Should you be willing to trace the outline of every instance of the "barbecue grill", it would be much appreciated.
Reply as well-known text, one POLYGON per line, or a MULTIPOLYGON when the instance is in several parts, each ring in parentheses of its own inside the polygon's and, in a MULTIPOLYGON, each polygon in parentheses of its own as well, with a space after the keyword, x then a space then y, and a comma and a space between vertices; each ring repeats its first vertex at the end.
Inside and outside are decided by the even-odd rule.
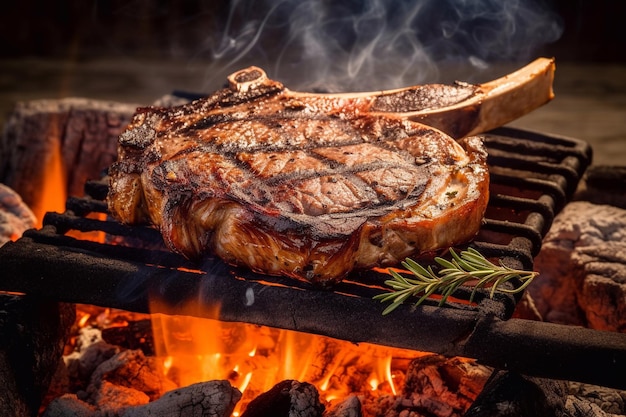
MULTIPOLYGON (((29 230, 20 239, 0 247, 0 267, 4 274, 0 289, 58 301, 96 305, 146 313, 182 314, 184 306, 191 301, 210 307, 219 306, 219 320, 244 322, 323 335, 354 342, 363 342, 474 358, 487 365, 534 375, 626 388, 626 381, 620 376, 626 373, 626 335, 511 318, 521 295, 497 294, 491 299, 487 290, 480 290, 470 304, 471 289, 460 289, 441 307, 437 299, 429 299, 419 306, 403 305, 386 316, 381 315, 385 306, 371 298, 387 290, 383 281, 389 277, 384 270, 371 270, 354 274, 331 290, 317 288, 308 283, 286 278, 262 275, 226 264, 209 255, 200 262, 193 262, 167 250, 158 231, 149 226, 125 226, 107 216, 106 196, 109 186, 106 177, 85 184, 85 196, 68 198, 65 213, 46 213, 41 230, 29 230), (95 240, 86 236, 95 231, 101 237, 95 240), (160 300, 156 311, 149 301, 160 300)), ((533 269, 533 260, 555 216, 570 199, 591 159, 591 148, 583 141, 504 127, 484 134, 491 176, 491 197, 482 228, 471 245, 489 258, 497 259, 514 268, 533 269)), ((203 309, 197 309, 196 314, 203 317, 203 309)), ((215 310, 206 307, 206 315, 215 310)))

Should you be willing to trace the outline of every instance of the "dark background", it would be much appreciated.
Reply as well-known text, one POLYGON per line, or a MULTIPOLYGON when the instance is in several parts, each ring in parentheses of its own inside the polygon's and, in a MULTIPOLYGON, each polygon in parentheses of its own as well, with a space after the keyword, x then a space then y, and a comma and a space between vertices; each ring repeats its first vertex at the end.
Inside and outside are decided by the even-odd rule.
POLYGON ((587 140, 593 146, 595 164, 623 165, 626 160, 626 126, 624 117, 626 96, 626 0, 209 0, 166 1, 130 0, 15 0, 3 3, 0 18, 0 129, 17 102, 75 97, 148 105, 172 91, 211 92, 223 85, 228 74, 252 64, 263 67, 272 78, 297 91, 369 91, 432 82, 450 82, 456 80, 478 83, 509 73, 539 56, 556 57, 555 100, 510 124, 516 127, 587 140))
MULTIPOLYGON (((230 14, 231 4, 226 1, 181 1, 177 2, 133 0, 62 0, 56 1, 34 0, 4 2, 0 19, 0 58, 37 57, 85 59, 97 56, 136 56, 164 59, 215 59, 215 51, 224 47, 224 40, 215 34, 223 33, 227 25, 233 34, 241 34, 248 30, 254 32, 255 27, 273 6, 272 17, 257 40, 259 48, 247 52, 259 55, 262 48, 271 57, 271 50, 284 41, 286 26, 280 24, 295 7, 293 1, 238 1, 237 12, 230 14), (228 15, 233 17, 228 26, 228 15)), ((559 61, 626 62, 626 1, 618 0, 504 0, 501 4, 519 3, 542 7, 553 11, 561 28, 561 35, 555 40, 553 34, 546 34, 546 44, 530 45, 531 51, 524 50, 524 54, 547 55, 556 56, 559 61)), ((423 17, 416 20, 422 40, 439 36, 438 25, 450 12, 454 1, 435 1, 417 2, 425 4, 423 17)), ((336 18, 336 23, 349 14, 364 10, 364 2, 348 1, 338 2, 320 1, 312 3, 314 8, 328 10, 327 16, 336 18)), ((326 28, 345 51, 355 44, 355 34, 330 23, 326 28), (334 34, 332 30, 344 32, 334 34)), ((479 53, 466 44, 455 51, 445 51, 454 55, 473 54, 486 61, 501 58, 511 60, 513 53, 495 56, 488 51, 479 53)), ((497 24, 477 15, 465 23, 464 29, 483 23, 488 27, 497 24)), ((390 1, 385 3, 402 15, 402 9, 415 2, 401 1, 390 1)), ((436 54, 447 48, 436 43, 432 49, 440 48, 436 54)), ((386 22, 393 26, 394 22, 391 13, 386 22)), ((536 29, 539 37, 544 27, 536 29)))

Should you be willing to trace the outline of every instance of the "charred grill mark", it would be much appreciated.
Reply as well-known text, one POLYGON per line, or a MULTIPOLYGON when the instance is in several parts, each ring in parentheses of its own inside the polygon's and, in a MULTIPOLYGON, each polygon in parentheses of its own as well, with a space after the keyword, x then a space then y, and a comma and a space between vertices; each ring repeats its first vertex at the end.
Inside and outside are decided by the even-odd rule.
POLYGON ((184 128, 179 131, 182 134, 192 131, 197 130, 202 130, 210 128, 218 124, 225 123, 235 120, 237 120, 232 113, 218 113, 216 114, 209 114, 193 124, 184 128))
POLYGON ((192 153, 197 152, 204 151, 213 152, 217 151, 215 149, 211 150, 206 147, 202 146, 191 146, 174 153, 171 157, 171 159, 176 159, 181 158, 192 153))
POLYGON ((373 134, 363 125, 354 125, 346 121, 321 117, 299 120, 286 117, 265 117, 231 118, 231 115, 213 115, 198 122, 198 128, 193 125, 178 133, 181 137, 187 135, 197 142, 196 148, 218 152, 238 153, 243 151, 252 153, 257 152, 276 152, 287 151, 296 149, 310 151, 318 148, 331 147, 344 147, 366 143, 392 151, 406 153, 386 144, 404 139, 417 133, 408 132, 400 127, 391 130, 387 129, 373 134), (267 128, 267 132, 280 132, 279 139, 271 142, 262 142, 250 144, 237 139, 247 135, 254 136, 265 133, 257 130, 254 125, 257 121, 267 128), (332 124, 324 131, 325 125, 318 125, 317 131, 303 133, 301 123, 310 125, 313 121, 332 124), (224 130, 201 138, 200 133, 208 129, 203 124, 219 127, 224 130), (234 140, 224 140, 223 131, 229 131, 234 140), (243 122, 243 125, 236 126, 228 125, 234 122, 243 122))
POLYGON ((179 195, 191 194, 200 199, 211 197, 197 195, 202 182, 210 177, 217 187, 228 184, 220 197, 239 202, 264 213, 266 207, 291 218, 290 226, 318 228, 321 222, 331 229, 347 218, 352 222, 418 204, 428 182, 426 170, 423 174, 415 170, 430 162, 427 157, 419 161, 408 151, 395 146, 397 142, 421 133, 421 129, 396 119, 386 120, 384 124, 377 117, 359 117, 352 119, 344 119, 324 114, 301 117, 294 111, 267 115, 255 114, 252 108, 243 108, 227 113, 211 114, 169 135, 162 140, 178 139, 179 150, 168 156, 172 166, 159 165, 152 174, 155 188, 179 195), (305 197, 302 207, 291 206, 291 197, 283 198, 276 194, 277 187, 291 190, 305 197), (265 177, 259 170, 265 171, 267 162, 278 156, 283 159, 277 164, 291 163, 293 168, 276 170, 265 177), (207 172, 202 167, 213 167, 216 163, 210 155, 219 155, 220 162, 218 170, 207 172), (321 187, 323 194, 319 199, 309 195, 315 187, 321 187), (291 161, 287 160, 291 152, 294 156, 291 161), (360 155, 356 160, 352 155, 360 155))
POLYGON ((365 172, 389 168, 395 168, 396 166, 384 163, 377 163, 365 164, 349 167, 343 165, 333 164, 336 166, 323 170, 316 170, 302 171, 295 173, 283 174, 274 176, 266 181, 269 186, 273 186, 285 182, 295 182, 307 180, 313 178, 340 176, 351 176, 360 172, 365 172))
MULTIPOLYGON (((424 189, 409 186, 397 187, 395 192, 391 191, 384 180, 380 183, 360 174, 382 170, 413 170, 422 165, 429 163, 429 160, 417 160, 406 151, 400 150, 385 142, 367 143, 365 149, 376 155, 369 147, 383 149, 391 153, 400 154, 404 163, 380 161, 349 166, 338 161, 313 152, 321 146, 312 146, 308 149, 303 149, 307 156, 321 161, 326 167, 325 169, 304 169, 292 172, 275 175, 264 181, 255 170, 245 161, 238 158, 237 146, 225 151, 224 146, 203 142, 197 143, 193 146, 187 147, 172 155, 170 160, 184 160, 192 154, 204 155, 211 154, 218 154, 226 159, 234 171, 238 171, 241 178, 247 178, 246 183, 256 189, 255 193, 246 193, 242 190, 236 191, 234 186, 228 194, 231 198, 257 204, 262 206, 271 201, 271 194, 270 189, 283 182, 292 183, 296 188, 298 183, 317 178, 328 177, 328 181, 336 181, 340 178, 345 179, 364 194, 372 194, 377 196, 377 205, 393 204, 394 201, 403 200, 405 206, 420 196, 424 189)), ((268 154, 267 147, 258 147, 257 151, 263 154, 270 160, 277 155, 268 154)), ((348 145, 363 145, 362 140, 353 140, 348 145)), ((353 154, 348 150, 339 153, 346 155, 353 154)), ((161 172, 161 177, 165 177, 165 173, 161 172)), ((279 152, 285 149, 277 148, 279 152)), ((292 158, 292 164, 297 161, 292 158)), ((182 166, 174 169, 184 169, 182 166)), ((155 183, 162 183, 156 179, 155 183)))
POLYGON ((280 128, 285 125, 290 121, 309 121, 314 120, 325 121, 330 119, 327 115, 310 115, 298 117, 298 113, 293 113, 287 116, 271 115, 266 115, 258 114, 252 111, 241 111, 237 112, 216 113, 210 114, 181 130, 181 133, 207 129, 223 123, 228 123, 244 121, 245 122, 260 122, 265 124, 269 127, 280 128))
MULTIPOLYGON (((412 169, 416 166, 408 162, 415 158, 403 158, 407 163, 399 166, 395 163, 383 162, 379 161, 367 163, 361 163, 357 165, 347 165, 339 161, 316 152, 309 153, 318 159, 328 166, 328 173, 318 170, 319 177, 330 175, 328 181, 337 181, 336 176, 339 175, 346 178, 364 194, 375 194, 378 202, 383 204, 394 199, 388 198, 380 187, 379 181, 368 179, 366 175, 359 175, 361 174, 381 170, 395 169, 399 168, 408 170, 412 169)), ((347 156, 355 154, 349 150, 350 148, 344 146, 344 151, 340 153, 347 156)), ((379 143, 367 145, 375 148, 382 148, 379 143)), ((388 151, 396 153, 396 149, 388 148, 388 151)), ((401 190, 404 195, 408 193, 401 190)))
MULTIPOLYGON (((315 216, 305 214, 283 213, 282 219, 288 219, 288 222, 283 223, 283 231, 292 230, 297 230, 301 233, 306 234, 311 227, 315 228, 319 226, 319 222, 326 223, 334 223, 337 227, 342 221, 349 220, 358 220, 362 223, 366 219, 385 215, 387 213, 398 210, 404 210, 419 203, 421 196, 426 189, 428 181, 424 180, 414 186, 410 193, 403 199, 395 201, 381 201, 361 207, 357 207, 345 212, 337 212, 327 213, 315 216), (310 220, 314 216, 315 220, 310 220)), ((337 235, 342 235, 341 231, 337 230, 337 235)), ((331 231, 326 231, 333 236, 331 231)))

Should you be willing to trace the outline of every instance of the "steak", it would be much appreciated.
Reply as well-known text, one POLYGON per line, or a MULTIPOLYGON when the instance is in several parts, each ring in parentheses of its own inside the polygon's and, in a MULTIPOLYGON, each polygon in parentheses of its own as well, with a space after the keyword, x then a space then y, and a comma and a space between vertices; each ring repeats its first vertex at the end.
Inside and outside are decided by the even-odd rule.
MULTIPOLYGON (((191 259, 214 253, 230 264, 244 265, 260 273, 288 276, 327 286, 342 280, 350 271, 378 266, 394 265, 407 257, 470 241, 480 227, 489 197, 489 177, 486 161, 487 154, 479 137, 471 136, 457 141, 442 131, 415 121, 420 111, 425 115, 435 109, 454 108, 485 94, 481 87, 460 83, 448 87, 416 88, 390 92, 328 95, 291 92, 276 81, 268 79, 262 70, 253 66, 229 76, 230 87, 188 104, 170 108, 147 107, 138 109, 130 125, 119 138, 118 159, 110 168, 110 190, 107 199, 111 214, 125 224, 150 222, 160 229, 167 246, 191 259)), ((479 115, 481 111, 467 110, 466 115, 479 115)))

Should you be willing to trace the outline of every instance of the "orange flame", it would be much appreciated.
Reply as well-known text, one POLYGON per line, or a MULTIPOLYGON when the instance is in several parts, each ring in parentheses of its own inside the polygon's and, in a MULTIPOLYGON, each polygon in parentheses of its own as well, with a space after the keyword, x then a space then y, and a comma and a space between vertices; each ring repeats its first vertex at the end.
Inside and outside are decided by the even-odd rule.
MULTIPOLYGON (((156 355, 162 359, 166 376, 180 386, 208 380, 227 379, 242 392, 243 396, 233 415, 238 416, 253 398, 269 390, 279 382, 290 379, 311 383, 319 389, 321 398, 329 403, 353 393, 377 392, 396 395, 392 371, 392 357, 415 358, 421 354, 417 352, 373 345, 367 343, 355 344, 327 337, 242 323, 226 323, 215 319, 197 318, 199 306, 188 306, 181 311, 181 315, 152 314, 156 355)), ((214 307, 209 315, 204 311, 203 317, 217 317, 219 308, 214 307)), ((154 309, 157 304, 152 300, 154 309)))
POLYGON ((66 180, 67 176, 63 160, 60 140, 57 138, 51 152, 47 155, 47 159, 42 162, 45 164, 44 176, 42 179, 42 183, 40 199, 32 203, 31 209, 35 215, 38 222, 37 227, 42 227, 43 218, 46 212, 63 212, 65 208, 65 202, 67 198, 66 180))

